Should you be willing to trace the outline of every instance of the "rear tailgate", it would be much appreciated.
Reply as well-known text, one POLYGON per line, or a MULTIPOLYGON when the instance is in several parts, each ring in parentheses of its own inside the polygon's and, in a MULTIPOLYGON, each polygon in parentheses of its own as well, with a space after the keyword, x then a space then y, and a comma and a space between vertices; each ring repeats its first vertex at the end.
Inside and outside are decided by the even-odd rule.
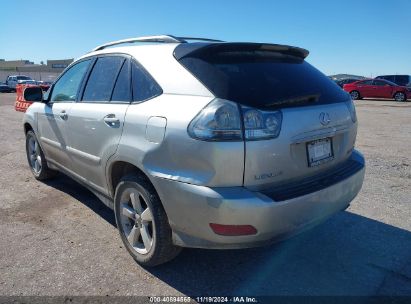
POLYGON ((264 111, 281 111, 282 115, 281 129, 277 138, 244 141, 245 153, 244 186, 258 190, 268 189, 273 186, 294 181, 298 182, 336 167, 349 157, 355 142, 357 126, 348 107, 351 102, 349 95, 331 80, 304 60, 308 52, 296 47, 250 43, 216 43, 207 45, 201 44, 188 45, 180 44, 175 51, 175 58, 200 80, 216 97, 236 102, 245 108, 252 108, 264 111))
POLYGON ((273 186, 299 180, 325 172, 343 162, 350 156, 355 142, 357 127, 352 121, 349 111, 344 103, 335 103, 326 105, 283 109, 283 123, 279 137, 274 139, 262 141, 246 141, 246 150, 244 180, 244 186, 258 190, 269 188, 273 186), (320 122, 324 119, 324 115, 329 118, 329 122, 325 125, 320 122), (315 156, 316 148, 318 153, 316 160, 315 156), (326 151, 329 144, 330 151, 326 151))

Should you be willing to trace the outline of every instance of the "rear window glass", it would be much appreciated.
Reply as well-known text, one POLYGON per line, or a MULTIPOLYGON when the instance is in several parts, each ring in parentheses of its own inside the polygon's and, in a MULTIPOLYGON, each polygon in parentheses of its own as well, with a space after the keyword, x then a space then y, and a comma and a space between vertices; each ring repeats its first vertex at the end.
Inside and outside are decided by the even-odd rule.
POLYGON ((359 82, 358 85, 372 85, 373 83, 373 81, 371 80, 367 80, 365 81, 359 82))
POLYGON ((277 52, 261 50, 257 51, 233 51, 195 52, 194 55, 189 54, 178 61, 193 74, 217 97, 235 101, 250 106, 266 108, 322 104, 340 102, 348 99, 347 94, 337 85, 322 73, 301 58, 294 56, 277 52))
POLYGON ((126 62, 124 62, 116 82, 111 100, 117 102, 129 102, 131 98, 131 84, 130 80, 129 63, 127 60, 126 62))
POLYGON ((125 59, 124 57, 110 56, 98 58, 95 64, 87 82, 83 96, 82 100, 89 102, 109 102, 117 76, 122 65, 125 59))

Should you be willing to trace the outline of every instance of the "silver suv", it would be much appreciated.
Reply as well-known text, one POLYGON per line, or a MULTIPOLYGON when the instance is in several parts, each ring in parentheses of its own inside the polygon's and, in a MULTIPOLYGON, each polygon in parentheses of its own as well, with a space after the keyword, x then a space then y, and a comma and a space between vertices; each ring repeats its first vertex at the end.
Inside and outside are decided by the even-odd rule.
POLYGON ((136 261, 146 266, 158 265, 175 257, 183 247, 223 249, 253 247, 284 239, 322 221, 339 211, 346 209, 362 186, 365 168, 363 156, 354 149, 357 129, 356 111, 350 97, 334 83, 304 60, 309 51, 296 47, 262 43, 230 43, 207 39, 166 36, 151 36, 116 41, 96 48, 76 61, 67 68, 43 97, 41 89, 34 87, 24 90, 26 100, 37 101, 30 106, 24 117, 27 156, 30 167, 36 179, 41 180, 53 177, 58 170, 73 178, 88 188, 107 205, 113 209, 122 241, 136 261), (126 43, 134 43, 138 45, 117 46, 126 43))

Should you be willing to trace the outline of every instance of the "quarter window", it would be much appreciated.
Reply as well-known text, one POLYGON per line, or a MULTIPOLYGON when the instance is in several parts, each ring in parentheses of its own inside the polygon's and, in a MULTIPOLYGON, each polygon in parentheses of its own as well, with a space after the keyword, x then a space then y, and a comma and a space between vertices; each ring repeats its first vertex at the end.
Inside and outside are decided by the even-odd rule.
POLYGON ((99 57, 95 64, 87 82, 84 92, 82 100, 88 102, 109 102, 113 91, 114 85, 116 81, 119 71, 125 59, 124 57, 115 56, 99 57))
POLYGON ((78 63, 73 66, 66 72, 62 76, 56 83, 53 88, 52 94, 50 100, 52 102, 75 101, 78 93, 79 87, 88 68, 91 61, 89 58, 89 60, 85 60, 78 63))
POLYGON ((162 94, 162 90, 158 84, 154 80, 144 69, 135 62, 132 62, 132 71, 133 93, 133 101, 143 101, 157 96, 162 94))

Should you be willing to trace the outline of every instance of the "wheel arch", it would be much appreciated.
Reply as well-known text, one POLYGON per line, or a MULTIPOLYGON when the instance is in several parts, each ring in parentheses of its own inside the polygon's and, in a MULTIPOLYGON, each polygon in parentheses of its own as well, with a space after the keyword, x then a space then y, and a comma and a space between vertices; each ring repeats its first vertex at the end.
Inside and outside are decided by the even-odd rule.
POLYGON ((34 133, 34 130, 30 123, 26 122, 25 121, 23 128, 24 126, 24 132, 26 135, 28 131, 32 130, 34 133))
POLYGON ((108 180, 109 192, 112 196, 114 198, 116 188, 122 177, 130 174, 134 174, 138 176, 142 177, 150 183, 157 192, 154 186, 147 174, 144 171, 134 164, 127 161, 120 160, 116 160, 111 163, 108 167, 108 180))
POLYGON ((398 90, 394 91, 394 93, 392 94, 392 98, 395 98, 395 96, 397 93, 401 93, 404 94, 405 97, 407 97, 407 95, 405 91, 399 90, 398 90))

